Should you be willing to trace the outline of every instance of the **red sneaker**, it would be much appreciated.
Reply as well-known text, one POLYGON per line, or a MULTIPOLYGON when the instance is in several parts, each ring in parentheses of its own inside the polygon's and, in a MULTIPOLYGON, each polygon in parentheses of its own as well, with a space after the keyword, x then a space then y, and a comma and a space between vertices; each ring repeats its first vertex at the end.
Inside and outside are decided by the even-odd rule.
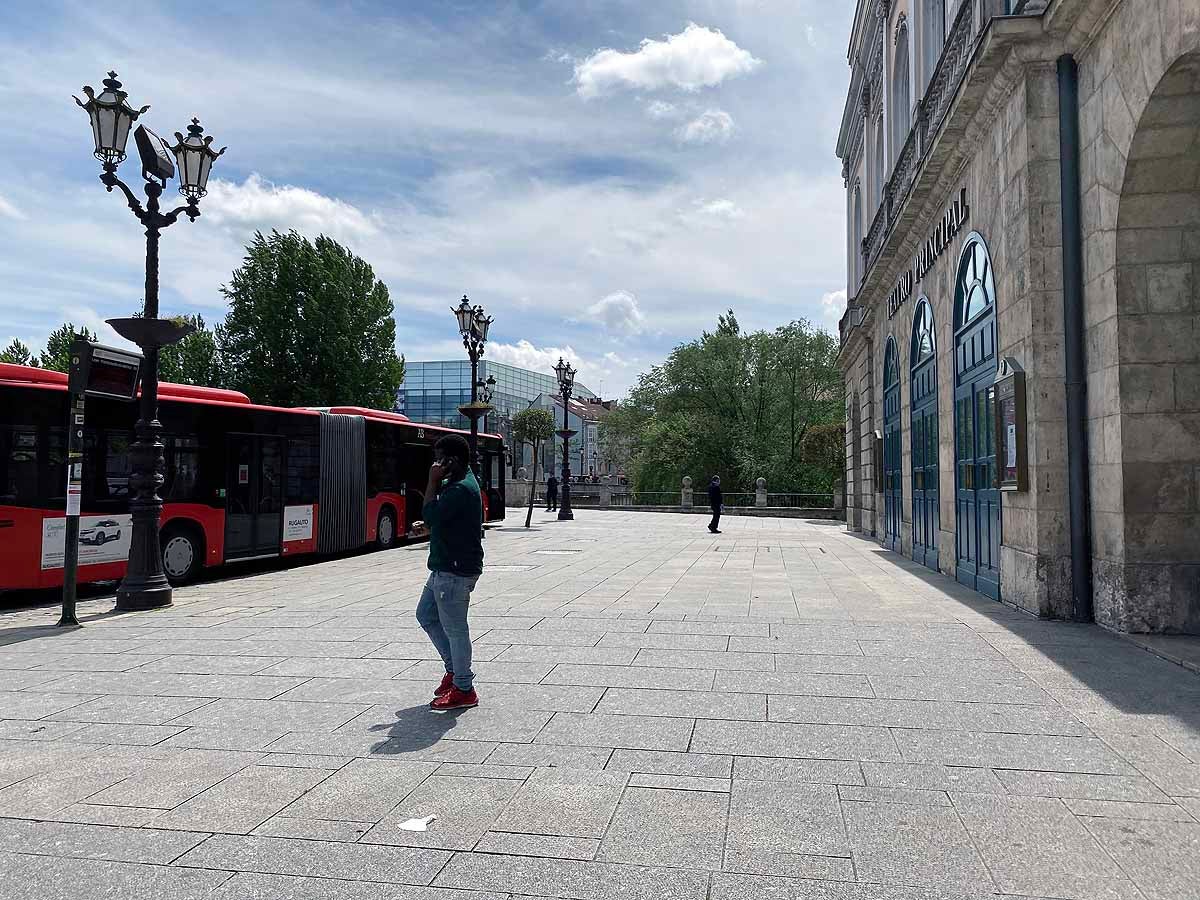
POLYGON ((443 677, 439 685, 434 692, 434 697, 440 697, 449 692, 453 686, 453 673, 447 672, 443 677))
POLYGON ((452 686, 447 693, 434 699, 430 705, 431 709, 438 711, 444 711, 463 708, 471 708, 479 705, 479 701, 476 690, 464 691, 452 686))

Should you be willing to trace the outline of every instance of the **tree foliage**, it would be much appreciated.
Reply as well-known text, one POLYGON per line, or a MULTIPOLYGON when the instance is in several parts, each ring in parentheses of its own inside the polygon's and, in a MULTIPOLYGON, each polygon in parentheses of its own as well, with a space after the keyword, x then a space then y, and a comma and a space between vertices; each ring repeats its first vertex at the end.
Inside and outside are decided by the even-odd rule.
MULTIPOLYGON (((549 411, 537 408, 529 408, 516 413, 512 420, 512 431, 513 439, 518 445, 529 444, 532 448, 532 459, 533 473, 537 472, 538 449, 541 444, 553 436, 555 429, 554 417, 549 411)), ((531 481, 529 495, 529 502, 525 527, 530 527, 534 500, 534 489, 531 481)))
POLYGON ((191 324, 197 330, 179 342, 161 349, 159 355, 159 374, 162 381, 184 384, 217 387, 222 386, 223 378, 218 359, 216 342, 213 332, 208 329, 204 319, 198 314, 173 317, 176 322, 191 324))
POLYGON ((72 344, 76 337, 81 337, 90 341, 95 341, 97 336, 84 326, 77 330, 72 323, 65 323, 47 337, 45 348, 41 354, 38 363, 43 368, 65 373, 69 371, 71 355, 70 350, 72 344))
POLYGON ((771 331, 743 332, 732 310, 719 317, 716 329, 675 348, 664 363, 641 375, 627 402, 617 407, 601 424, 602 442, 628 453, 630 474, 637 490, 676 491, 684 474, 704 483, 714 474, 733 490, 750 490, 756 478, 766 477, 769 490, 776 492, 830 492, 841 482, 842 460, 829 449, 843 421, 842 381, 836 364, 837 344, 833 336, 800 319, 771 331))
POLYGON ((396 355, 393 307, 386 286, 376 278, 370 265, 330 238, 321 236, 312 242, 295 232, 269 234, 256 233, 242 264, 222 291, 230 306, 225 322, 216 328, 216 343, 227 386, 247 393, 258 402, 283 406, 326 406, 343 404, 391 409, 403 377, 403 359, 396 355))
POLYGON ((26 366, 37 366, 37 360, 30 348, 18 339, 14 338, 6 348, 0 352, 0 362, 26 366))

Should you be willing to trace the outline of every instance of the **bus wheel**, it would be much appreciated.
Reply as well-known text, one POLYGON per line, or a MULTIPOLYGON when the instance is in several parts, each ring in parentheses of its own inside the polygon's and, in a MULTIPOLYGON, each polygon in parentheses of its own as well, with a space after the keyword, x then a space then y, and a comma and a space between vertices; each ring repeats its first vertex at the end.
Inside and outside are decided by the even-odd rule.
POLYGON ((171 583, 176 585, 185 583, 193 579, 203 562, 203 547, 194 530, 185 526, 169 526, 162 532, 161 543, 164 572, 171 583))
POLYGON ((396 514, 390 506, 383 508, 379 517, 377 529, 377 548, 382 549, 388 549, 396 544, 396 514))

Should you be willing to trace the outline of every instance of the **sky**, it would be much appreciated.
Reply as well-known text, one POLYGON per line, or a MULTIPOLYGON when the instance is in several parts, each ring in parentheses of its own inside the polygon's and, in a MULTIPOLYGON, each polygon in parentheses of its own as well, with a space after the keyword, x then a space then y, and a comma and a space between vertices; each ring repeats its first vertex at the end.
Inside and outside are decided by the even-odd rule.
MULTIPOLYGON (((0 100, 6 108, 0 146, 0 347, 15 337, 40 350, 48 332, 66 320, 93 328, 105 343, 122 343, 103 321, 141 309, 144 280, 144 237, 119 193, 108 194, 99 183, 87 117, 70 98, 116 69, 133 106, 152 105, 139 122, 168 137, 195 115, 226 153, 216 162, 199 220, 174 224, 161 237, 161 314, 200 313, 211 324, 225 315, 222 291, 255 231, 288 230, 332 236, 370 263, 394 300, 398 350, 411 360, 458 358, 464 353, 450 309, 464 293, 495 317, 486 357, 547 372, 561 354, 575 361, 581 382, 607 397, 621 397, 643 373, 732 308, 745 329, 772 328, 800 317, 833 331, 845 304, 845 193, 834 151, 849 73, 845 56, 854 3, 840 0, 432 0, 218 3, 11 4, 0 22, 0 100)), ((119 174, 129 183, 140 181, 133 140, 119 174)))

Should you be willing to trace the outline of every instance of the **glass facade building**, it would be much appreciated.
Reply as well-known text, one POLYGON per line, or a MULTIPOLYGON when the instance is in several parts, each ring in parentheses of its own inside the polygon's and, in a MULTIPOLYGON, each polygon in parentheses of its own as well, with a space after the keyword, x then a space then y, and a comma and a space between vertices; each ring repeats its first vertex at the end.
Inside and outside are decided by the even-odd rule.
MULTIPOLYGON (((407 362, 404 382, 397 392, 395 410, 418 422, 469 429, 469 420, 458 412, 458 407, 470 401, 471 366, 468 359, 445 361, 407 362)), ((504 435, 507 446, 512 447, 510 425, 513 414, 534 406, 554 412, 557 427, 561 427, 562 415, 561 404, 555 402, 558 392, 557 381, 553 374, 536 372, 486 359, 479 361, 478 376, 480 382, 494 376, 496 383, 492 404, 496 408, 487 418, 487 430, 504 435)), ((575 413, 572 403, 571 427, 581 433, 571 440, 573 474, 577 474, 581 458, 584 463, 583 472, 588 474, 593 456, 599 453, 595 421, 588 428, 575 413)), ((600 398, 583 384, 576 382, 573 397, 587 407, 589 400, 600 398)), ((513 458, 512 471, 531 464, 531 450, 526 446, 513 458)), ((539 451, 539 474, 542 470, 543 452, 539 451)), ((556 437, 557 452, 561 458, 561 443, 556 437)))

